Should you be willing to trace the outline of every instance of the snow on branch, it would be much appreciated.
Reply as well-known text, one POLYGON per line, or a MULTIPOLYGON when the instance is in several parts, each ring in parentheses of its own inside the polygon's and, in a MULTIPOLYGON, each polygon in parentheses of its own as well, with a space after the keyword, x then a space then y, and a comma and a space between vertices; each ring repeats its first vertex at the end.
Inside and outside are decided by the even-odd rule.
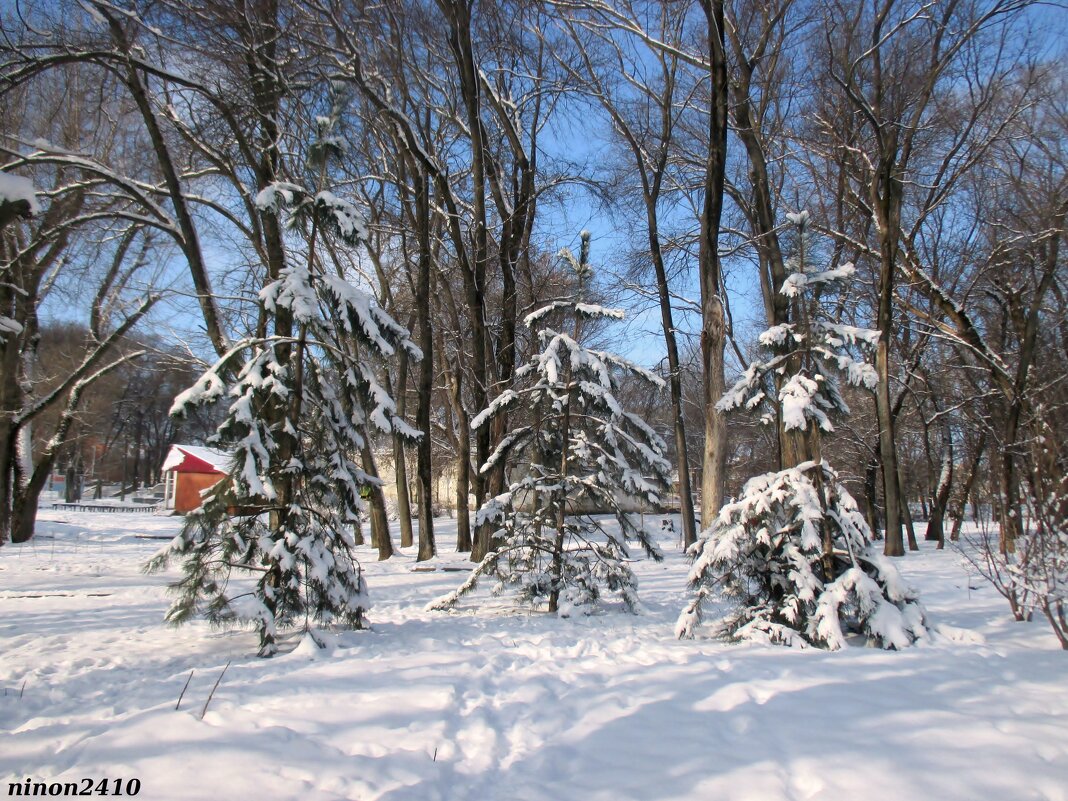
POLYGON ((804 272, 795 272, 786 278, 780 291, 784 295, 791 298, 799 297, 809 288, 825 284, 850 280, 855 273, 855 267, 851 262, 837 268, 825 271, 808 273, 804 272))
POLYGON ((259 211, 277 216, 285 209, 293 208, 307 196, 306 190, 300 186, 289 182, 277 181, 269 184, 260 191, 254 199, 254 205, 259 211))
POLYGON ((40 213, 40 207, 37 198, 37 193, 31 179, 8 172, 0 171, 0 206, 7 204, 14 206, 21 206, 24 210, 20 214, 27 217, 34 216, 40 213))
POLYGON ((333 232, 347 244, 352 245, 367 241, 369 235, 365 219, 353 203, 338 197, 331 192, 323 190, 317 193, 314 200, 315 206, 320 219, 331 228, 333 232))

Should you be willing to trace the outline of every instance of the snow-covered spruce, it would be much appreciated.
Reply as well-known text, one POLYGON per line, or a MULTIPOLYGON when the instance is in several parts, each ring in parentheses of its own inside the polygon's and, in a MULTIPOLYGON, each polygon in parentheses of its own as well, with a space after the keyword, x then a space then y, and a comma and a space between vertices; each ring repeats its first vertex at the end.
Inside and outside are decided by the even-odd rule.
POLYGON ((832 649, 843 647, 849 634, 861 634, 882 647, 900 649, 925 635, 924 614, 914 592, 903 582, 895 566, 873 546, 867 526, 854 501, 829 465, 809 461, 790 469, 758 476, 746 483, 739 501, 724 506, 712 527, 704 532, 697 544, 690 579, 697 592, 677 622, 677 636, 692 636, 701 620, 702 606, 717 588, 731 607, 726 617, 716 623, 714 632, 732 639, 753 640, 790 645, 815 645, 832 649), (824 537, 829 535, 833 544, 834 575, 826 576, 824 537))
MULTIPOLYGON (((259 633, 261 656, 276 653, 279 628, 332 621, 359 628, 370 605, 362 570, 353 555, 354 531, 362 513, 361 489, 378 481, 353 462, 372 430, 418 435, 397 417, 394 403, 375 377, 383 362, 403 347, 416 361, 422 354, 400 327, 367 294, 322 268, 317 256, 316 238, 335 236, 338 246, 358 247, 366 232, 356 208, 325 191, 306 191, 297 185, 278 183, 261 190, 256 204, 264 214, 280 215, 290 210, 289 223, 305 223, 307 259, 293 259, 258 295, 274 335, 239 343, 174 402, 172 414, 226 396, 231 403, 213 444, 234 452, 229 475, 190 517, 177 538, 150 563, 149 570, 161 569, 173 559, 182 562, 183 577, 171 587, 177 596, 166 618, 177 625, 200 613, 214 624, 254 623, 259 633), (246 359, 235 380, 227 380, 228 371, 239 358, 246 359)), ((320 136, 329 136, 331 126, 320 126, 320 136)), ((327 155, 326 147, 311 151, 327 155)))
POLYGON ((786 436, 796 436, 807 461, 748 480, 738 501, 726 505, 690 551, 695 559, 689 576, 694 595, 676 623, 678 637, 694 637, 706 603, 718 596, 729 604, 729 612, 712 627, 714 633, 732 639, 840 649, 853 634, 884 648, 902 649, 927 635, 924 610, 895 567, 872 543, 872 535, 853 498, 821 455, 821 433, 833 431, 832 416, 849 413, 835 376, 872 390, 878 380, 875 371, 856 351, 875 345, 879 332, 850 326, 828 317, 829 295, 845 286, 854 273, 851 263, 825 272, 804 270, 805 213, 789 218, 801 230, 801 255, 780 291, 791 300, 791 322, 771 327, 760 336, 760 345, 769 352, 766 360, 754 362, 718 403, 722 410, 771 406, 764 419, 773 423, 778 412, 786 436))
POLYGON ((628 539, 635 539, 652 559, 661 559, 652 534, 633 510, 657 507, 671 480, 663 440, 639 417, 625 410, 615 396, 621 375, 630 374, 658 389, 664 383, 656 376, 614 354, 590 349, 582 344, 583 322, 597 318, 620 319, 622 312, 582 302, 582 289, 590 274, 588 262, 588 233, 583 233, 580 259, 565 250, 560 254, 578 278, 577 300, 555 302, 526 316, 526 326, 542 325, 536 335, 544 348, 516 372, 516 383, 473 420, 473 429, 486 424, 501 411, 525 409, 527 422, 513 429, 481 468, 484 473, 501 459, 515 458, 523 477, 511 484, 507 492, 486 502, 476 515, 476 524, 495 524, 494 547, 457 590, 431 603, 428 609, 449 609, 488 576, 495 580, 494 593, 512 590, 519 602, 534 605, 546 603, 548 610, 566 616, 577 610, 591 612, 605 590, 617 594, 629 611, 638 611, 637 581, 629 565, 628 539), (613 514, 616 525, 604 525, 602 515, 613 514))

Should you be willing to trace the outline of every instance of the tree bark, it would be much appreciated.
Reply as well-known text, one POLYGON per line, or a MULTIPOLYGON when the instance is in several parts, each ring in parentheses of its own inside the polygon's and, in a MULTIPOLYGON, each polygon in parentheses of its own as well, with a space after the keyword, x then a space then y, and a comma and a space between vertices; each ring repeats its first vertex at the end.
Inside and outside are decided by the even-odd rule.
POLYGON ((418 547, 417 562, 433 558, 436 552, 433 524, 432 481, 432 451, 430 409, 433 398, 433 342, 430 315, 430 282, 432 255, 430 240, 430 193, 428 180, 420 170, 415 175, 417 217, 418 257, 418 270, 415 301, 418 312, 419 345, 424 355, 419 364, 416 425, 422 435, 417 447, 417 475, 419 486, 418 547))
MULTIPOLYGON (((937 487, 932 499, 930 514, 925 534, 925 541, 937 541, 939 550, 944 548, 945 539, 944 524, 944 519, 952 488, 954 459, 952 433, 948 418, 944 417, 940 422, 941 442, 941 467, 937 487)), ((936 402, 936 411, 938 406, 936 402)))
MULTIPOLYGON (((53 435, 45 447, 25 485, 15 486, 11 516, 11 538, 14 543, 27 542, 33 535, 40 494, 47 482, 60 452, 68 442, 84 393, 95 381, 136 356, 143 355, 143 351, 119 359, 76 382, 71 389, 53 435)), ((146 301, 139 312, 132 316, 136 322, 153 304, 146 301)), ((108 339, 102 346, 109 342, 113 343, 114 339, 108 339)))
MULTIPOLYGON (((471 8, 466 0, 438 0, 450 26, 449 39, 459 74, 467 131, 471 141, 471 193, 474 251, 471 268, 463 272, 472 334, 474 383, 472 390, 475 406, 481 410, 489 404, 490 367, 493 362, 486 325, 485 302, 486 272, 489 259, 489 246, 486 203, 486 154, 482 137, 480 83, 474 57, 471 35, 471 8)), ((490 426, 481 426, 476 433, 476 461, 479 467, 487 461, 492 448, 490 426)), ((478 562, 489 552, 492 526, 484 525, 477 532, 471 554, 472 561, 478 562)), ((485 500, 488 488, 480 473, 476 472, 474 484, 479 505, 485 500)))
POLYGON ((726 340, 725 310, 721 296, 722 270, 718 247, 724 196, 727 147, 728 88, 725 49, 724 0, 702 0, 701 5, 706 18, 709 41, 709 64, 711 83, 711 104, 709 112, 708 147, 704 181, 704 200, 701 218, 699 251, 702 321, 701 348, 702 353, 704 417, 705 424, 703 458, 701 516, 702 528, 710 526, 718 513, 724 497, 727 446, 724 416, 715 407, 725 390, 724 359, 726 340))
POLYGON ((462 380, 459 365, 452 366, 446 356, 442 355, 449 392, 449 398, 456 424, 456 497, 457 543, 456 548, 458 552, 469 552, 472 548, 469 505, 470 483, 470 427, 468 418, 462 404, 462 380))
POLYGON ((1012 392, 1009 396, 1001 456, 1001 469, 998 476, 1001 510, 999 547, 1002 553, 1014 552, 1016 539, 1023 533, 1023 505, 1020 498, 1016 449, 1020 447, 1019 438, 1021 424, 1028 401, 1028 387, 1031 368, 1037 354, 1038 335, 1040 326, 1039 317, 1047 295, 1054 284, 1060 263, 1059 253, 1068 214, 1068 200, 1062 200, 1061 205, 1052 213, 1045 241, 1040 246, 1043 252, 1041 277, 1028 307, 1020 337, 1020 352, 1012 392))
MULTIPOLYGON (((370 510, 370 517, 371 539, 372 546, 378 549, 380 561, 388 559, 393 556, 394 550, 389 530, 388 517, 386 510, 384 494, 379 484, 374 483, 370 485, 368 503, 370 510)), ((365 443, 361 451, 361 465, 364 472, 376 479, 379 477, 373 454, 369 445, 365 443)))
POLYGON ((950 537, 952 541, 958 541, 969 499, 972 495, 979 472, 987 441, 987 435, 984 430, 980 435, 970 462, 967 476, 961 489, 959 507, 959 513, 954 519, 950 537))
POLYGON ((898 466, 898 484, 900 492, 901 510, 901 517, 907 538, 908 546, 910 551, 917 551, 919 548, 907 495, 904 491, 905 483, 904 478, 901 472, 901 465, 899 461, 898 466))
MULTIPOLYGON (((107 9, 97 6, 97 10, 107 19, 111 34, 128 60, 124 82, 129 90, 145 125, 175 216, 181 235, 176 241, 188 265, 207 334, 218 356, 225 355, 229 347, 216 306, 197 227, 191 214, 171 152, 164 137, 140 72, 130 57, 131 47, 121 22, 107 9)), ((270 25, 276 20, 277 4, 271 0, 264 9, 270 25)))
MULTIPOLYGON (((437 336, 439 360, 444 373, 451 420, 450 431, 455 449, 456 467, 456 491, 457 551, 463 553, 470 552, 473 544, 471 534, 469 500, 471 489, 471 438, 470 419, 463 402, 463 372, 460 352, 453 358, 446 348, 444 336, 439 329, 437 336)), ((447 279, 438 274, 437 283, 440 290, 434 297, 448 318, 461 343, 457 345, 458 351, 462 346, 460 315, 447 279)))
MULTIPOLYGON (((657 207, 664 164, 661 162, 650 186, 646 190, 646 210, 648 239, 651 259, 655 272, 663 335, 669 370, 668 380, 671 402, 672 424, 675 442, 679 497, 684 546, 688 547, 696 542, 697 534, 694 506, 690 482, 687 442, 682 404, 681 368, 667 276, 661 246, 657 207)), ((664 109, 664 117, 670 118, 672 111, 671 107, 664 109)), ((669 130, 666 120, 663 127, 669 130)), ((663 145, 666 154, 666 141, 663 145)))
MULTIPOLYGON (((400 547, 411 547, 414 541, 410 499, 408 488, 406 457, 403 437, 395 432, 393 436, 393 448, 395 471, 395 482, 397 497, 397 511, 400 528, 400 547)), ((398 354, 397 382, 394 395, 397 405, 397 413, 402 419, 406 414, 407 391, 407 381, 409 361, 407 351, 402 348, 398 354)))
POLYGON ((878 488, 879 464, 877 450, 867 462, 865 468, 865 479, 864 483, 866 503, 865 516, 870 530, 875 538, 879 538, 881 530, 878 509, 878 488))
POLYGON ((890 356, 892 344, 893 312, 893 290, 898 247, 897 238, 900 231, 900 206, 902 187, 892 158, 887 158, 880 166, 879 175, 872 185, 873 205, 878 209, 881 258, 878 287, 879 296, 876 326, 879 331, 875 364, 878 375, 878 383, 875 394, 877 419, 879 426, 879 446, 882 471, 886 521, 884 553, 889 556, 903 556, 905 552, 902 528, 902 508, 894 420, 890 395, 890 356))

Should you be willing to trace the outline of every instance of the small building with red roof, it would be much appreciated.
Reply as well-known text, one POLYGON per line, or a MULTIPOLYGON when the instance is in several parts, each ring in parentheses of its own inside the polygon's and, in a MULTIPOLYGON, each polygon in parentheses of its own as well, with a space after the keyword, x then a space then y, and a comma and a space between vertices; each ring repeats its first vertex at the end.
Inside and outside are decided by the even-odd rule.
POLYGON ((212 487, 227 475, 233 455, 204 446, 172 445, 162 467, 165 484, 164 508, 183 515, 202 506, 202 493, 212 487))

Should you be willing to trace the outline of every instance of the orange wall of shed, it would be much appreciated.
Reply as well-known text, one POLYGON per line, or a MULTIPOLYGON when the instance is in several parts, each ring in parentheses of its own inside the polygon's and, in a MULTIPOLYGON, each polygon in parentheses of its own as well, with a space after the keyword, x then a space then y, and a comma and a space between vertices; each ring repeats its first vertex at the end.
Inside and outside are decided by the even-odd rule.
POLYGON ((175 511, 182 513, 190 512, 200 507, 202 502, 200 492, 213 486, 225 476, 220 473, 177 473, 174 507, 175 511))

